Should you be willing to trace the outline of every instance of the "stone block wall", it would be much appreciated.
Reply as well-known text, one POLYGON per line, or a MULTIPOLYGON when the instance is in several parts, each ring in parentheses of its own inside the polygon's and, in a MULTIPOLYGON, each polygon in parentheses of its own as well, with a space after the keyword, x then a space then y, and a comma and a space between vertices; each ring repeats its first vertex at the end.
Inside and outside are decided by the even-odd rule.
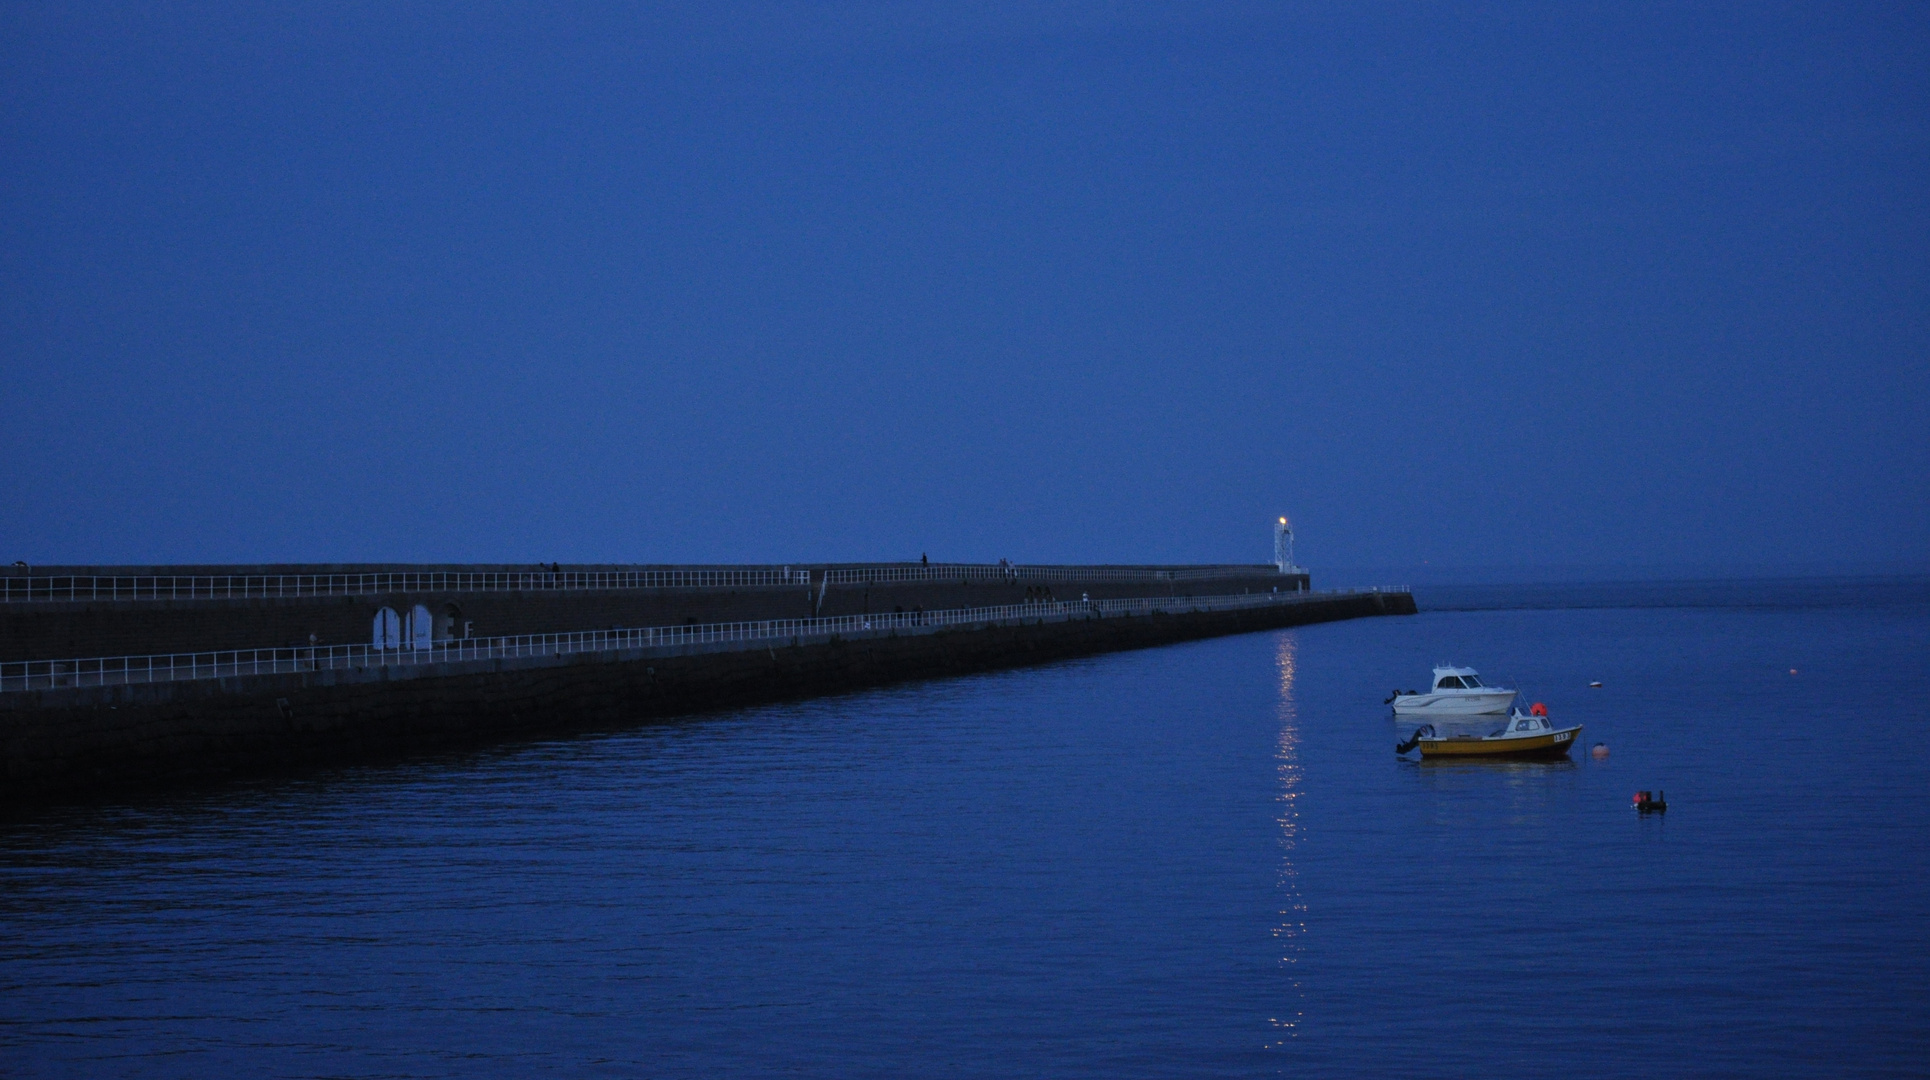
POLYGON ((1413 613, 1407 594, 1352 594, 1234 611, 1104 618, 1088 617, 875 633, 753 646, 701 646, 625 654, 594 654, 0 694, 0 800, 35 800, 92 791, 112 792, 278 768, 299 768, 513 736, 631 724, 718 707, 809 696, 904 680, 945 676, 1218 635, 1368 615, 1413 613))
POLYGON ((405 614, 418 603, 437 616, 449 611, 455 635, 481 637, 707 623, 1019 604, 1034 599, 1076 600, 1185 595, 1230 595, 1307 586, 1305 577, 1284 577, 1267 568, 1229 568, 1225 576, 1180 582, 936 581, 834 585, 822 591, 815 585, 498 592, 436 592, 284 598, 32 602, 0 604, 0 661, 69 659, 301 646, 355 644, 369 643, 375 612, 385 606, 405 614))

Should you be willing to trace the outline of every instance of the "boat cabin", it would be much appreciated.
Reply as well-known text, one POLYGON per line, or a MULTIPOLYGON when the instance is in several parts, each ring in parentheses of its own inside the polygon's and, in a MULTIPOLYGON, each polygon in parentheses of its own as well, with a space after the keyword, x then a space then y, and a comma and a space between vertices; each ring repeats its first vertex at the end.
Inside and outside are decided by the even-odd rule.
POLYGON ((1510 724, 1504 730, 1510 734, 1522 734, 1549 731, 1552 729, 1549 719, 1545 716, 1523 715, 1516 713, 1511 719, 1510 724))
POLYGON ((1438 667, 1433 669, 1434 681, 1433 689, 1437 691, 1446 690, 1481 689, 1483 685, 1474 669, 1458 667, 1438 667))

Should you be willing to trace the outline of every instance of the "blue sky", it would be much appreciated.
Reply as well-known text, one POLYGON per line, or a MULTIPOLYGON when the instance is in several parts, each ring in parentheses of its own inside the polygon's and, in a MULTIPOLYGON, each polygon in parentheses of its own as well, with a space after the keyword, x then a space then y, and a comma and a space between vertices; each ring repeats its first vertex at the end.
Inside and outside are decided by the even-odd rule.
POLYGON ((709 4, 616 9, 508 4, 0 7, 0 447, 9 469, 0 522, 3 561, 762 561, 897 558, 1039 561, 1264 561, 1272 516, 1291 513, 1312 566, 1930 564, 1930 9, 1914 5, 1145 5, 709 4))

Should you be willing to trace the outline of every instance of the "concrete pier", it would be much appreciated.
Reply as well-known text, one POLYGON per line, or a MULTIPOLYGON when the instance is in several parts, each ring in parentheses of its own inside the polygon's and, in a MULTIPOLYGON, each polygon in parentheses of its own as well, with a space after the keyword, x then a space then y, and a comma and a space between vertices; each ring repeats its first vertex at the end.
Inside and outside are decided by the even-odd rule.
POLYGON ((1405 592, 1336 593, 1283 592, 1273 567, 1153 571, 1149 568, 1059 568, 1059 574, 936 577, 927 568, 872 575, 814 567, 785 570, 799 576, 790 584, 623 590, 587 588, 428 594, 360 593, 341 595, 83 600, 46 598, 0 606, 0 641, 35 656, 0 665, 0 799, 20 801, 354 760, 509 737, 618 726, 727 706, 788 699, 1332 619, 1415 611, 1405 592), (301 646, 308 625, 368 630, 369 611, 459 604, 465 623, 473 612, 525 635, 457 638, 463 623, 437 620, 445 638, 422 650, 326 644, 301 646), (201 651, 170 667, 63 662, 25 645, 35 628, 64 627, 57 645, 134 642, 143 629, 170 643, 292 639, 290 646, 239 652, 201 651), (689 610, 752 616, 763 621, 644 620, 689 610), (526 628, 571 623, 579 633, 544 636, 526 628), (655 622, 655 630, 609 630, 655 622))

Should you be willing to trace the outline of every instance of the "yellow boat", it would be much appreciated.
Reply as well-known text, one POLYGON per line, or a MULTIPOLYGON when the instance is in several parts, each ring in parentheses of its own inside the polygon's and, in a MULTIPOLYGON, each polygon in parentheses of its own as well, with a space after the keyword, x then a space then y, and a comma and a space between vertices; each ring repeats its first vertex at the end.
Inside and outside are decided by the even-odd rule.
POLYGON ((1438 736, 1430 724, 1416 730, 1414 738, 1397 747, 1397 754, 1418 747, 1423 758, 1493 757, 1497 756, 1539 758, 1565 757, 1578 739, 1582 725, 1556 729, 1545 715, 1526 715, 1515 709, 1502 729, 1486 736, 1464 735, 1438 736))

